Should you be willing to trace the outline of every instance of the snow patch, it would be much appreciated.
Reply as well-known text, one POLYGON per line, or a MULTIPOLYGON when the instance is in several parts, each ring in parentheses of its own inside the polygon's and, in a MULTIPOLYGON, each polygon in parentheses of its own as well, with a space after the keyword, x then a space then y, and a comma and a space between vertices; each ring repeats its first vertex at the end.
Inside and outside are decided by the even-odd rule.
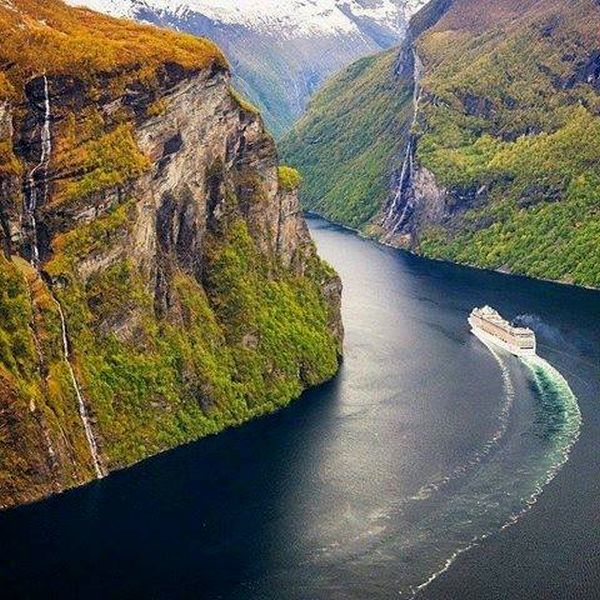
POLYGON ((351 17, 366 18, 399 33, 403 31, 406 16, 423 4, 426 0, 375 0, 368 2, 364 0, 259 0, 176 0, 66 0, 68 4, 87 7, 113 16, 132 17, 144 10, 163 15, 173 15, 181 19, 197 13, 224 24, 240 25, 281 38, 293 38, 328 35, 353 34, 360 35, 359 29, 351 17))

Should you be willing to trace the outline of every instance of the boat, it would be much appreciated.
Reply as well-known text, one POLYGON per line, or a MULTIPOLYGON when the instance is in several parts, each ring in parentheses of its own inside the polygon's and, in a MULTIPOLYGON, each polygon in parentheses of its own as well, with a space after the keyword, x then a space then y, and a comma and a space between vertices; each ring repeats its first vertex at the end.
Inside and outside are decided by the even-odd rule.
POLYGON ((503 318, 495 309, 487 305, 480 308, 473 308, 468 319, 472 333, 484 342, 493 344, 517 356, 536 356, 536 339, 535 334, 530 328, 514 326, 503 318))

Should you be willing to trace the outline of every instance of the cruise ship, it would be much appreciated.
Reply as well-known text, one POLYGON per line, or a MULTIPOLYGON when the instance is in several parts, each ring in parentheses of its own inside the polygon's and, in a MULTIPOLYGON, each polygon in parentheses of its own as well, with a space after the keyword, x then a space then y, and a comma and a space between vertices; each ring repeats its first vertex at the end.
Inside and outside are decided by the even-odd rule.
POLYGON ((507 321, 495 310, 489 306, 485 306, 481 308, 474 308, 471 313, 468 319, 472 332, 483 341, 491 343, 517 356, 532 356, 536 354, 536 340, 534 332, 530 328, 517 327, 512 325, 507 321))

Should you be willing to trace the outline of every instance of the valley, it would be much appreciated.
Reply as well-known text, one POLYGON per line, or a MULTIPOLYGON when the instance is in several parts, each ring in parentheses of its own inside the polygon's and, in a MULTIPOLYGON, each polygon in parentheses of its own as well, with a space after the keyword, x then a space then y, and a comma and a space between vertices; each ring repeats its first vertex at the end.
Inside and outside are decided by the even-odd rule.
POLYGON ((260 109, 270 131, 279 136, 287 131, 304 110, 311 96, 329 76, 359 57, 397 45, 404 36, 408 17, 424 4, 424 0, 293 0, 285 2, 278 0, 238 0, 231 2, 217 0, 68 0, 75 6, 83 5, 114 16, 126 17, 210 38, 220 45, 232 66, 234 85, 260 109))
POLYGON ((0 0, 0 436, 0 586, 3 598, 200 598, 210 600, 562 599, 597 598, 600 582, 598 527, 600 399, 600 3, 596 0, 63 0, 0 0))

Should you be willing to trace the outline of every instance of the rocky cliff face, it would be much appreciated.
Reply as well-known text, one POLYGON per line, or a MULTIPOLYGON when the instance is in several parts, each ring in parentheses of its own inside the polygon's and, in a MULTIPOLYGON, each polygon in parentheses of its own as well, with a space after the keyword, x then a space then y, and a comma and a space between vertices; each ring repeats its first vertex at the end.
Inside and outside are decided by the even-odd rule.
POLYGON ((440 189, 432 172, 422 167, 416 157, 418 142, 417 128, 420 117, 419 109, 423 96, 422 80, 424 75, 424 66, 417 50, 417 41, 422 34, 437 23, 451 7, 453 0, 432 0, 414 16, 409 25, 406 37, 400 48, 395 66, 394 75, 406 87, 412 90, 411 120, 402 151, 397 162, 397 167, 393 175, 389 197, 376 220, 376 230, 384 243, 404 248, 413 248, 414 238, 422 223, 437 223, 445 218, 446 190, 440 189))
MULTIPOLYGON (((336 373, 341 349, 340 282, 334 272, 319 260, 298 206, 297 191, 278 163, 276 148, 255 110, 238 99, 219 51, 200 42, 170 34, 164 58, 145 64, 123 58, 133 25, 71 9, 56 2, 43 29, 53 39, 63 20, 87 28, 97 39, 104 31, 123 44, 117 64, 95 68, 96 54, 83 57, 90 70, 81 72, 76 55, 39 72, 27 57, 1 56, 14 62, 6 71, 4 100, 0 100, 0 234, 4 248, 0 268, 0 507, 31 500, 87 481, 161 451, 275 409, 336 373)), ((16 1, 0 13, 7 22, 9 35, 20 36, 39 6, 16 1)), ((155 58, 166 34, 141 27, 134 41, 155 58)), ((10 53, 10 40, 0 52, 10 53)))

